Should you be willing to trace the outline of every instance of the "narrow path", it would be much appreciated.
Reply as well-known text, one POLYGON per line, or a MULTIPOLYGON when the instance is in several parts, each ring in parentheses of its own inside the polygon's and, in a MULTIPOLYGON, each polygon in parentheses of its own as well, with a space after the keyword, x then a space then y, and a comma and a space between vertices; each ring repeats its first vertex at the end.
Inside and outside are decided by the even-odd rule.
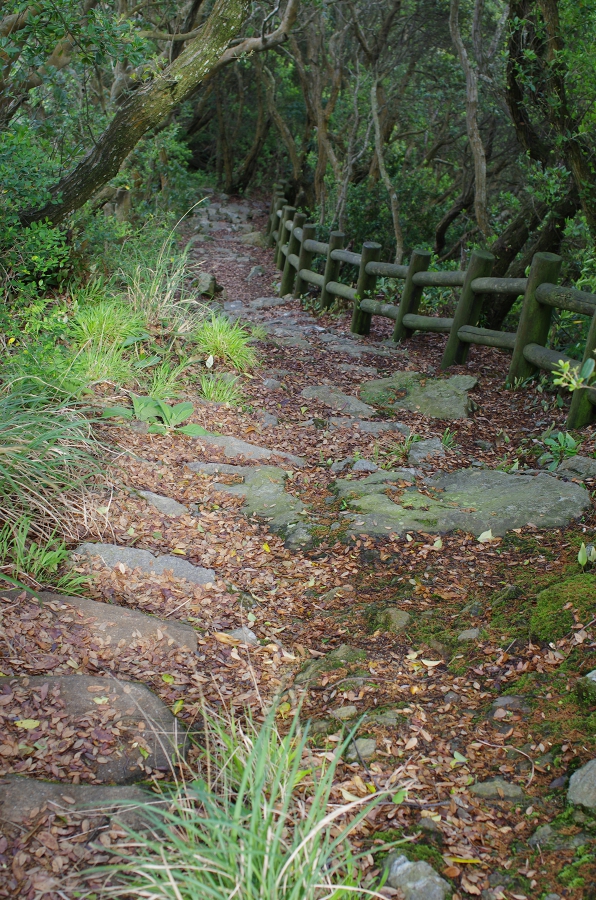
POLYGON ((140 786, 172 779, 167 747, 175 744, 193 765, 185 730, 197 728, 203 704, 260 710, 276 696, 286 719, 295 713, 311 720, 315 746, 322 755, 335 748, 343 727, 363 719, 351 754, 340 766, 335 800, 367 794, 369 786, 407 789, 405 802, 381 804, 356 837, 370 851, 368 873, 379 867, 374 848, 389 837, 409 834, 408 857, 431 863, 440 878, 423 868, 424 883, 411 891, 398 865, 386 897, 481 896, 486 900, 556 895, 579 898, 584 888, 556 880, 558 871, 573 865, 575 849, 594 838, 593 818, 579 806, 560 829, 548 826, 564 808, 567 774, 593 757, 567 706, 579 671, 596 662, 594 630, 570 627, 555 641, 531 641, 527 614, 540 588, 564 578, 593 519, 590 491, 596 471, 548 474, 523 467, 534 434, 564 415, 534 390, 503 394, 504 357, 489 348, 475 350, 470 363, 437 382, 442 338, 417 336, 404 349, 391 344, 387 324, 377 319, 370 339, 353 339, 347 314, 315 316, 296 301, 277 300, 271 252, 245 242, 264 224, 265 204, 213 199, 208 214, 194 216, 192 255, 224 288, 223 308, 229 316, 267 330, 259 345, 263 366, 241 384, 248 403, 241 409, 202 402, 188 389, 205 437, 158 436, 106 425, 106 435, 126 450, 112 488, 97 504, 106 511, 103 544, 78 547, 77 571, 93 574, 93 599, 3 597, 2 756, 5 874, 0 897, 70 896, 82 866, 104 862, 122 832, 111 812, 121 798, 145 797, 140 786))

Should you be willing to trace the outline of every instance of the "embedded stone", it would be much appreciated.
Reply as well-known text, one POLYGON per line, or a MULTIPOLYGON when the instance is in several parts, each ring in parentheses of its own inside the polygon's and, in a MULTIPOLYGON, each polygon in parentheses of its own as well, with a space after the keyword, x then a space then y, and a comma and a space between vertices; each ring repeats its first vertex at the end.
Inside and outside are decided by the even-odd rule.
POLYGON ((451 892, 451 887, 447 881, 440 877, 426 861, 411 861, 403 854, 397 851, 390 854, 384 863, 388 871, 387 882, 391 887, 402 891, 405 900, 444 900, 451 892))
POLYGON ((139 568, 146 575, 161 574, 170 570, 174 576, 199 585, 215 582, 215 574, 213 570, 195 566, 183 559, 170 555, 156 556, 149 551, 131 547, 97 543, 83 543, 76 548, 75 553, 87 556, 93 559, 99 559, 107 566, 112 568, 121 563, 131 569, 139 568))
POLYGON ((352 415, 370 418, 375 416, 376 412, 374 408, 355 397, 344 393, 333 386, 327 385, 306 387, 301 393, 302 398, 309 400, 316 400, 336 411, 352 415))
POLYGON ((288 461, 299 468, 305 465, 304 459, 292 454, 255 445, 238 438, 226 435, 208 434, 195 438, 202 443, 223 450, 225 456, 229 459, 240 457, 254 461, 269 460, 277 456, 288 461))
POLYGON ((188 507, 171 498, 148 491, 141 490, 137 492, 159 511, 169 516, 178 516, 183 515, 189 512, 188 507))
POLYGON ((571 804, 584 806, 589 809, 596 809, 596 759, 592 759, 579 769, 574 772, 570 778, 567 799, 571 804))
POLYGON ((483 799, 502 800, 512 802, 524 799, 524 793, 522 789, 519 785, 506 781, 497 776, 496 778, 476 783, 469 788, 470 792, 483 799))
POLYGON ((441 441, 438 437, 413 443, 408 455, 408 463, 411 465, 418 465, 436 458, 440 458, 445 456, 445 451, 441 441))
POLYGON ((395 608, 388 608, 383 610, 380 617, 388 631, 395 634, 398 634, 406 630, 412 619, 411 615, 405 611, 395 608))
POLYGON ((359 738, 352 741, 345 754, 346 761, 350 762, 365 761, 371 759, 375 754, 377 746, 377 741, 372 738, 359 738))
POLYGON ((406 409, 417 412, 425 416, 447 420, 455 420, 468 417, 470 409, 470 403, 467 392, 476 386, 478 380, 472 376, 457 375, 447 379, 435 379, 418 372, 400 371, 389 377, 368 382, 361 386, 360 395, 365 402, 378 406, 396 409, 406 409))

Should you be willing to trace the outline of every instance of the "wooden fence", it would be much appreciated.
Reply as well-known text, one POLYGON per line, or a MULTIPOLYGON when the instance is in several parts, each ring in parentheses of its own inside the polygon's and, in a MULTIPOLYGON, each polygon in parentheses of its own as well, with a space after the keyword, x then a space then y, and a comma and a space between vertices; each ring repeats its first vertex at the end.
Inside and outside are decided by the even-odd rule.
MULTIPOLYGON (((331 232, 328 243, 315 240, 316 225, 306 222, 306 216, 290 205, 277 189, 272 199, 268 229, 269 244, 274 247, 276 263, 282 272, 280 297, 292 292, 298 298, 310 284, 320 289, 320 309, 329 308, 337 296, 353 303, 351 332, 361 335, 369 334, 372 315, 378 315, 394 320, 393 340, 402 341, 418 330, 449 334, 441 365, 442 370, 465 362, 471 344, 494 347, 513 352, 507 381, 512 384, 529 377, 541 369, 552 372, 561 361, 568 361, 572 367, 580 368, 596 349, 596 294, 556 285, 563 260, 553 253, 536 253, 527 278, 492 278, 491 273, 494 257, 486 250, 473 250, 466 271, 428 271, 431 255, 427 250, 413 250, 408 266, 379 261, 381 245, 371 241, 364 241, 360 254, 344 249, 345 235, 339 231, 331 232), (553 309, 568 310, 592 318, 581 362, 547 347, 553 309), (478 327, 483 305, 494 293, 524 297, 517 332, 504 332, 478 327), (417 314, 425 287, 433 286, 460 288, 459 299, 452 319, 417 314), (403 281, 399 305, 383 303, 373 298, 378 276, 403 281), (355 287, 339 280, 341 265, 353 268, 355 287), (323 274, 311 270, 314 256, 325 256, 323 274)), ((583 388, 573 392, 567 428, 579 428, 596 418, 596 388, 583 388)))

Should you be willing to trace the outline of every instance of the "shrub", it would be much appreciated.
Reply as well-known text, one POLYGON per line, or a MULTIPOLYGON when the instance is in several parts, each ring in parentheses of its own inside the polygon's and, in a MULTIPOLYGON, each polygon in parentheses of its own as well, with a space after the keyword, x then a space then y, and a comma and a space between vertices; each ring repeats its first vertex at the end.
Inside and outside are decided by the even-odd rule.
POLYGON ((257 364, 257 357, 254 349, 250 344, 252 336, 249 332, 237 323, 232 324, 226 317, 213 313, 211 317, 202 322, 195 331, 193 337, 200 350, 207 356, 213 356, 215 360, 230 364, 237 370, 243 372, 254 368, 257 364))
POLYGON ((206 718, 200 771, 195 779, 179 791, 167 811, 152 812, 150 807, 144 812, 151 819, 151 830, 133 834, 134 852, 112 868, 113 886, 107 887, 108 895, 157 900, 194 900, 199 897, 220 900, 236 897, 246 900, 313 900, 324 897, 346 900, 360 894, 354 888, 359 882, 358 859, 347 840, 350 833, 380 800, 382 795, 342 805, 330 802, 337 762, 350 739, 349 737, 326 769, 319 770, 307 746, 307 734, 298 732, 297 717, 284 737, 276 729, 273 709, 259 730, 250 719, 243 725, 236 719, 206 718))
POLYGON ((0 398, 0 517, 6 522, 17 522, 23 515, 32 516, 30 531, 36 534, 49 534, 57 525, 66 535, 73 534, 73 513, 80 508, 82 490, 100 470, 98 462, 98 445, 93 437, 89 424, 79 411, 69 406, 48 405, 47 396, 30 397, 14 393, 0 398))

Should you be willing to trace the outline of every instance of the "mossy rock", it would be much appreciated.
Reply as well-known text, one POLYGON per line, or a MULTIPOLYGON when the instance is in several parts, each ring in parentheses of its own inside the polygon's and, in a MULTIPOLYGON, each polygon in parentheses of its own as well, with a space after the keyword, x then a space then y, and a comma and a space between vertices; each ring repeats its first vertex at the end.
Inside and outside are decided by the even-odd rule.
POLYGON ((596 607, 596 579, 592 574, 584 573, 575 576, 548 588, 539 593, 537 597, 537 604, 533 612, 530 623, 530 632, 541 640, 550 641, 562 639, 571 630, 574 623, 573 609, 577 609, 581 617, 592 616, 596 607), (563 608, 568 604, 573 605, 568 609, 563 608))
POLYGON ((350 668, 357 663, 361 663, 366 659, 366 655, 365 651, 346 645, 342 645, 329 653, 325 657, 307 662, 300 672, 295 676, 295 684, 301 684, 314 680, 324 673, 343 668, 350 668))

